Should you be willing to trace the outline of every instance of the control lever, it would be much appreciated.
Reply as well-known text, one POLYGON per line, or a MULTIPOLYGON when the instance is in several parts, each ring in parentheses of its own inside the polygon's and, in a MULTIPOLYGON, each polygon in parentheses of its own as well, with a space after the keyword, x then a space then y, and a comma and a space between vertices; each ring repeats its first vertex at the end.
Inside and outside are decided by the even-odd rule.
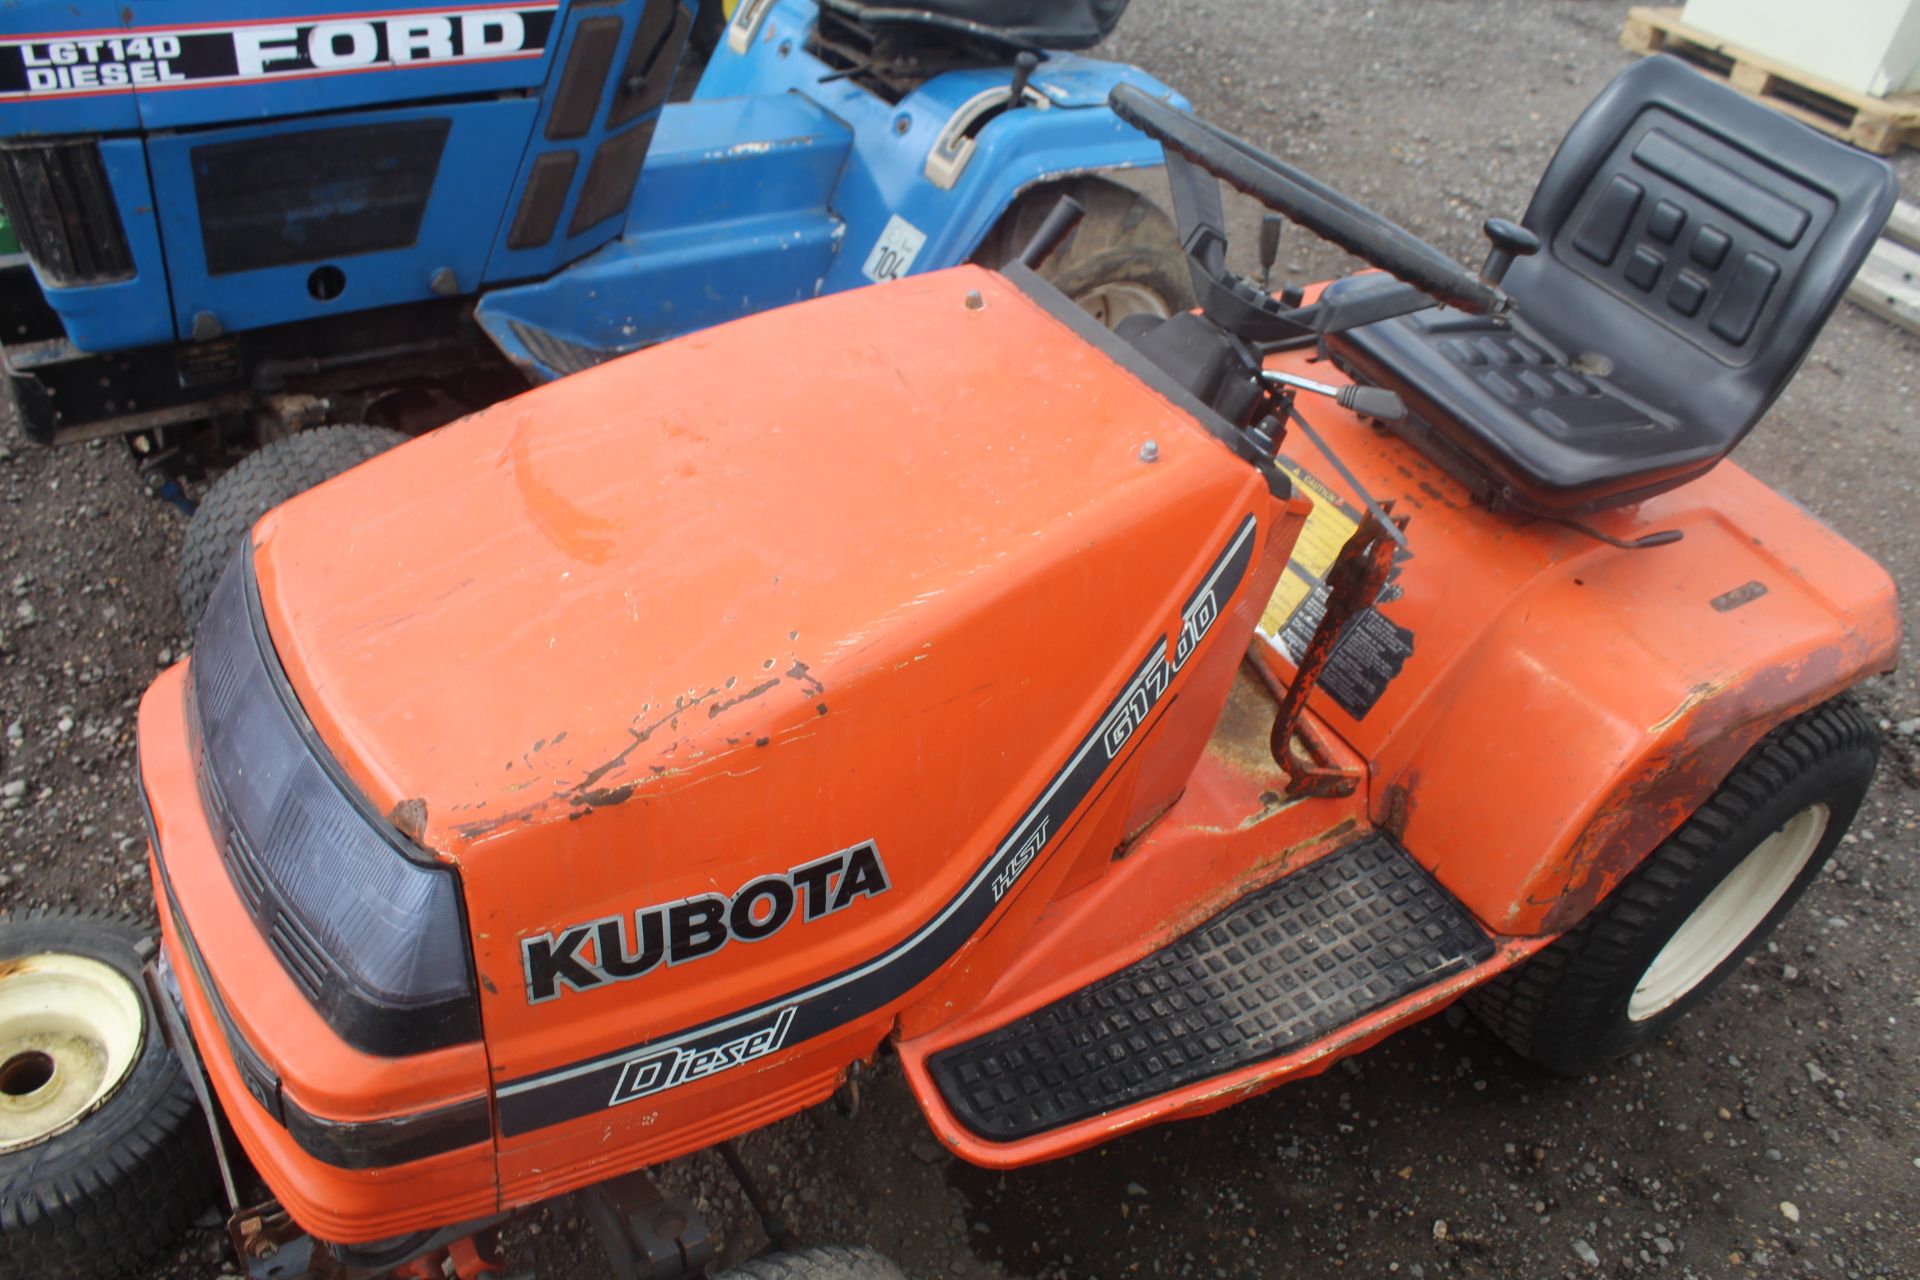
POLYGON ((1025 94, 1029 81, 1039 65, 1040 59, 1034 52, 1023 50, 1015 56, 1013 77, 1010 88, 1010 96, 1007 106, 1008 110, 1017 109, 1026 105, 1025 94))
POLYGON ((1407 417, 1407 410, 1401 397, 1390 389, 1354 384, 1340 387, 1273 370, 1265 370, 1262 374, 1263 379, 1289 388, 1334 399, 1340 406, 1361 417, 1388 423, 1400 423, 1407 417))
POLYGON ((1498 288, 1516 257, 1532 256, 1540 250, 1541 242, 1536 234, 1524 227, 1507 219, 1494 217, 1486 219, 1482 231, 1492 246, 1479 273, 1479 279, 1490 286, 1498 288))
POLYGON ((1021 251, 1018 261, 1029 269, 1037 269, 1086 214, 1084 207, 1070 196, 1063 195, 1053 206, 1039 228, 1021 251))
POLYGON ((1259 261, 1261 269, 1261 285, 1263 290, 1271 292, 1270 279, 1272 269, 1277 260, 1281 235, 1285 220, 1280 214, 1269 212, 1262 217, 1259 236, 1259 261))

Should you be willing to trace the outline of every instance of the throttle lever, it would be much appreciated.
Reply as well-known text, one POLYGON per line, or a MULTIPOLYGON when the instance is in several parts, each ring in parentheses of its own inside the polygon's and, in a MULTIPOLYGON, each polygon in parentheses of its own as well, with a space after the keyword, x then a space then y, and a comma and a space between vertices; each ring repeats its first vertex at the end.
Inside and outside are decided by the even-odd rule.
POLYGON ((1359 416, 1387 423, 1400 423, 1407 417, 1407 409, 1401 397, 1389 389, 1358 384, 1337 386, 1274 370, 1263 370, 1261 376, 1265 381, 1333 399, 1342 407, 1359 416))

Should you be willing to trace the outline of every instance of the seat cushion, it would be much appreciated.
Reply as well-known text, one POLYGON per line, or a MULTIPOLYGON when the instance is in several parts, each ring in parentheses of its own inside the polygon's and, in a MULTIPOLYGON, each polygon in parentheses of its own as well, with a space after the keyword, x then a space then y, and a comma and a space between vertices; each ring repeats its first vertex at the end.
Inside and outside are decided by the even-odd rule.
MULTIPOLYGON (((1485 497, 1544 515, 1570 515, 1635 501, 1700 475, 1731 448, 1744 424, 1719 418, 1687 423, 1636 398, 1608 379, 1605 360, 1562 351, 1522 322, 1436 309, 1332 335, 1327 342, 1335 361, 1358 379, 1399 392, 1413 416, 1402 433, 1485 497)), ((1328 296, 1371 287, 1383 277, 1368 275, 1344 280, 1329 288, 1328 296)))

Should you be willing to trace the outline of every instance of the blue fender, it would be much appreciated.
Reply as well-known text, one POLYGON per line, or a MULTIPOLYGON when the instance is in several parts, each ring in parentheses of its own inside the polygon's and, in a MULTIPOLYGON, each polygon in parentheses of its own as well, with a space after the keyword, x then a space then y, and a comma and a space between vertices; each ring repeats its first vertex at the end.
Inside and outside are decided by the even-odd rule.
POLYGON ((936 76, 895 104, 846 79, 807 49, 817 7, 809 0, 786 0, 770 5, 743 5, 689 101, 664 109, 619 239, 545 280, 489 292, 475 316, 503 352, 537 380, 551 379, 634 349, 778 305, 967 262, 1022 190, 1071 175, 1159 165, 1160 146, 1115 117, 1105 103, 1113 86, 1127 82, 1186 105, 1162 84, 1132 67, 1065 54, 1053 54, 1033 76, 1026 107, 984 114, 977 108, 1010 88, 1011 68, 981 68, 936 76), (935 151, 969 119, 978 123, 964 155, 935 151))

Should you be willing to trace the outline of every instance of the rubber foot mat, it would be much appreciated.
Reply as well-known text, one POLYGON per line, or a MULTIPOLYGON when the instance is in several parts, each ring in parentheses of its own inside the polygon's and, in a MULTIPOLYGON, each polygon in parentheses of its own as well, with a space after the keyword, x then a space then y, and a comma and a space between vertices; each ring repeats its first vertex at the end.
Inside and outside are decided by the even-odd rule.
POLYGON ((929 1058, 931 1076, 958 1120, 981 1137, 1001 1142, 1024 1138, 1271 1058, 1322 1037, 1380 1007, 1490 958, 1493 944, 1464 908, 1388 837, 1374 834, 1249 895, 1165 948, 1010 1024, 929 1058))

